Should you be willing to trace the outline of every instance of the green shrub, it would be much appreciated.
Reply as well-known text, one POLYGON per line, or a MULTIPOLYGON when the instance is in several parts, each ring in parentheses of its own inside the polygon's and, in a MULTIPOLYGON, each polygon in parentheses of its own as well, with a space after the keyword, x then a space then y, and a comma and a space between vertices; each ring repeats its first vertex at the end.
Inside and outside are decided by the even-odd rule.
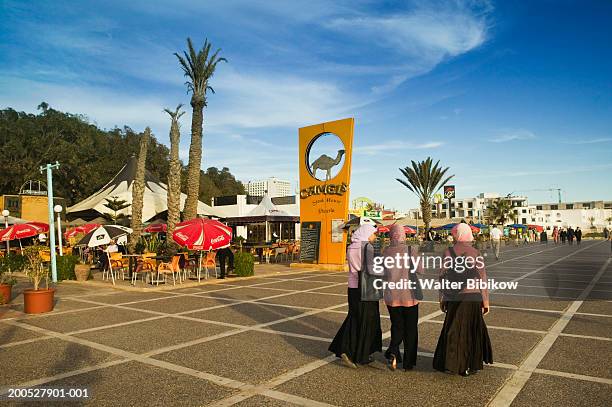
POLYGON ((254 256, 250 253, 240 252, 235 253, 234 261, 235 273, 240 277, 254 276, 254 256))
POLYGON ((4 273, 13 272, 20 272, 24 270, 26 263, 26 257, 22 255, 16 254, 11 254, 7 256, 0 258, 0 274, 4 273))
POLYGON ((58 281, 67 280, 76 280, 75 271, 75 266, 79 261, 79 257, 74 255, 67 255, 63 256, 56 256, 57 273, 58 281))

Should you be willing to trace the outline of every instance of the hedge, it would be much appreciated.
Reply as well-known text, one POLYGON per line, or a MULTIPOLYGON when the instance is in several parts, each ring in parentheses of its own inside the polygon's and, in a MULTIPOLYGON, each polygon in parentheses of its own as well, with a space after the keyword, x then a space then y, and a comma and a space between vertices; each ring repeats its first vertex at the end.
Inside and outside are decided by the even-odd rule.
POLYGON ((79 261, 79 257, 74 255, 66 255, 62 256, 56 256, 57 273, 58 281, 67 280, 76 280, 75 270, 75 266, 79 261))
POLYGON ((237 276, 241 277, 254 276, 254 257, 251 253, 241 252, 236 252, 234 260, 234 269, 237 276))

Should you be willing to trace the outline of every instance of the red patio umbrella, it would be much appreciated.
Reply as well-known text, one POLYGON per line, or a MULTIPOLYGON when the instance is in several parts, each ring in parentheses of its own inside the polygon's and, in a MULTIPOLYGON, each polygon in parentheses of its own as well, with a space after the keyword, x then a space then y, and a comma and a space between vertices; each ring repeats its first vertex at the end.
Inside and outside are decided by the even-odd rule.
POLYGON ((65 238, 68 239, 74 237, 79 234, 87 234, 101 225, 94 223, 88 223, 90 224, 86 224, 69 229, 64 233, 65 238))
POLYGON ((32 223, 16 224, 11 226, 1 231, 0 232, 0 241, 4 242, 12 240, 19 240, 20 245, 21 247, 21 239, 36 236, 49 230, 48 225, 43 223, 37 222, 30 222, 32 223), (44 228, 46 225, 46 231, 44 228))
POLYGON ((200 251, 200 258, 198 264, 198 282, 200 279, 202 250, 216 250, 230 246, 232 235, 232 229, 218 221, 209 219, 197 218, 182 222, 177 225, 172 237, 179 245, 184 246, 191 250, 196 250, 200 251))
POLYGON ((147 233, 155 233, 166 232, 167 230, 167 224, 163 223, 152 223, 142 230, 147 233))
POLYGON ((380 233, 386 233, 390 231, 390 228, 387 226, 378 226, 377 231, 380 233))
POLYGON ((473 225, 469 225, 473 233, 478 233, 480 230, 481 229, 473 225))
POLYGON ((41 230, 38 232, 40 233, 47 233, 49 230, 49 226, 48 224, 43 222, 31 221, 32 222, 27 222, 26 224, 34 226, 41 230))
POLYGON ((404 228, 405 233, 408 234, 416 234, 417 232, 417 231, 409 226, 405 225, 404 228))
POLYGON ((528 229, 534 229, 538 232, 542 232, 544 230, 543 226, 533 224, 529 224, 528 227, 528 229))
POLYGON ((209 219, 198 218, 182 222, 176 225, 176 228, 173 234, 173 238, 179 245, 184 246, 191 250, 215 250, 230 246, 232 235, 232 229, 218 221, 209 219))

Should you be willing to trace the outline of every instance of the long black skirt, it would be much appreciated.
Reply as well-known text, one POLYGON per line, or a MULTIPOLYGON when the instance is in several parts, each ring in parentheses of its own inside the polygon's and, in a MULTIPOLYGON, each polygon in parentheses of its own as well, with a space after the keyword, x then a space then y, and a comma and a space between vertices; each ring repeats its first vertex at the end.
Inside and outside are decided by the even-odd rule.
POLYGON ((334 338, 328 349, 338 357, 344 353, 355 363, 362 364, 366 364, 370 362, 369 357, 373 353, 382 351, 382 333, 380 321, 379 303, 376 301, 361 301, 359 288, 348 288, 348 303, 349 307, 348 314, 341 327, 334 338))
POLYGON ((389 347, 385 353, 385 357, 389 360, 393 354, 398 362, 403 363, 404 369, 410 369, 416 365, 418 346, 418 304, 409 307, 399 306, 386 306, 389 312, 391 323, 391 335, 389 347), (400 351, 400 346, 403 341, 404 357, 402 358, 400 351))
POLYGON ((479 293, 463 294, 457 301, 448 302, 446 315, 434 356, 433 363, 434 369, 441 371, 449 371, 456 374, 464 372, 468 369, 475 371, 483 369, 483 363, 493 364, 493 356, 491 344, 486 325, 481 311, 481 297, 479 293))

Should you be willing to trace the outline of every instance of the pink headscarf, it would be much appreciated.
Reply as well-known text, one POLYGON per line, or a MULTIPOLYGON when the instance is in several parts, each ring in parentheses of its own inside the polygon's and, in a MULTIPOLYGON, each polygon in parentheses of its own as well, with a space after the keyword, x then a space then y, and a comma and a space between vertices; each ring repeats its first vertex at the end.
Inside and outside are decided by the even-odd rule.
POLYGON ((394 224, 392 225, 391 225, 389 233, 392 247, 393 246, 399 245, 405 243, 406 235, 406 233, 402 225, 394 224))
POLYGON ((469 225, 465 223, 459 223, 452 228, 451 233, 453 237, 456 242, 472 242, 474 238, 473 237, 472 231, 469 225))

